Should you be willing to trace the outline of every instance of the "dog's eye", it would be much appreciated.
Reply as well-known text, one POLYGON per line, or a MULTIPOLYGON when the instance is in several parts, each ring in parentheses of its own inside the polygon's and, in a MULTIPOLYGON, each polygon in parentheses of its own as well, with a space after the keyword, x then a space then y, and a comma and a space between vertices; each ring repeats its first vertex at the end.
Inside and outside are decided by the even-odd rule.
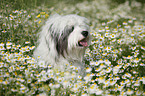
POLYGON ((74 30, 74 26, 72 26, 72 32, 74 30))
POLYGON ((71 26, 67 27, 67 30, 65 30, 69 33, 73 32, 74 28, 74 26, 71 26))

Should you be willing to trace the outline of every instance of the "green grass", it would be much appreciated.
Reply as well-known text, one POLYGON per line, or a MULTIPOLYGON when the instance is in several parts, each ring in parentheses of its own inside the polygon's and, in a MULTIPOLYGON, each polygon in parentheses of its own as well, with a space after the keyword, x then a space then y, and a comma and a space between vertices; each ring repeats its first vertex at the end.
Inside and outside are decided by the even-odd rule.
POLYGON ((0 1, 1 6, 0 11, 0 96, 15 95, 38 95, 67 96, 72 95, 83 96, 90 95, 88 96, 105 95, 145 95, 145 70, 145 36, 144 13, 143 9, 144 7, 140 2, 132 1, 134 5, 130 5, 128 2, 124 3, 118 4, 109 0, 101 0, 96 1, 86 0, 72 1, 68 0, 64 1, 60 1, 54 0, 53 2, 48 0, 28 0, 10 0, 12 1, 4 0, 0 1), (66 70, 58 71, 50 66, 46 72, 46 67, 44 62, 37 62, 32 56, 38 36, 37 35, 44 23, 50 15, 56 13, 63 15, 70 14, 77 14, 85 17, 89 19, 90 23, 92 39, 92 43, 86 51, 85 57, 86 69, 87 74, 84 78, 77 75, 77 68, 66 64, 66 70), (70 69, 70 72, 66 71, 70 69))

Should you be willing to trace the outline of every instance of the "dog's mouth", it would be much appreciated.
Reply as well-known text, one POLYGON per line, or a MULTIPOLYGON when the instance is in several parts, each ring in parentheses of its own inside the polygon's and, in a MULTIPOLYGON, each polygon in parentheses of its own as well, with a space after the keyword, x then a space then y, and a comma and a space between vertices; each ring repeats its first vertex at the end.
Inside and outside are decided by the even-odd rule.
POLYGON ((88 45, 87 38, 84 38, 78 42, 78 45, 81 47, 87 47, 88 45))

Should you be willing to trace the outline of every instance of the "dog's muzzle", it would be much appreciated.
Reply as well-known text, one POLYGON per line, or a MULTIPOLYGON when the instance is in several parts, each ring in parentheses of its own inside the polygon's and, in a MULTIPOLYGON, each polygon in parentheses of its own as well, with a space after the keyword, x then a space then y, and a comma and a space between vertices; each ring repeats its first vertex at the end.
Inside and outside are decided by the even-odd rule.
POLYGON ((87 31, 83 31, 81 34, 85 37, 79 41, 78 44, 80 47, 87 47, 88 46, 88 42, 87 42, 89 38, 88 36, 89 32, 87 31))

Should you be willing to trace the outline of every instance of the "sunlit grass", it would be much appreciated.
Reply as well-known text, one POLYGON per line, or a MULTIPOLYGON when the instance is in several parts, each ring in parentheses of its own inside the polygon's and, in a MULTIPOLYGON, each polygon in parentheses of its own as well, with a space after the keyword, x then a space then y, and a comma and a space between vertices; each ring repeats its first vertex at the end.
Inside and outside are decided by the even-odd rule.
POLYGON ((0 18, 1 19, 0 26, 0 95, 36 95, 45 96, 49 95, 56 96, 62 96, 75 95, 79 96, 102 95, 145 95, 145 55, 145 24, 129 14, 130 6, 126 4, 122 5, 111 10, 108 9, 109 5, 102 0, 102 1, 83 2, 72 6, 66 6, 60 10, 60 6, 56 7, 46 8, 48 7, 39 7, 34 9, 28 10, 15 10, 11 9, 9 5, 3 6, 4 10, 0 10, 1 13, 0 18), (86 51, 84 62, 86 63, 86 73, 87 73, 85 77, 79 76, 77 73, 79 69, 70 64, 66 64, 66 70, 59 71, 51 66, 46 66, 44 61, 39 62, 34 59, 32 55, 33 51, 37 46, 35 44, 37 40, 37 34, 44 23, 47 19, 51 13, 55 13, 56 12, 62 14, 78 13, 79 15, 87 17, 90 19, 91 23, 90 27, 91 27, 92 43, 86 51))

